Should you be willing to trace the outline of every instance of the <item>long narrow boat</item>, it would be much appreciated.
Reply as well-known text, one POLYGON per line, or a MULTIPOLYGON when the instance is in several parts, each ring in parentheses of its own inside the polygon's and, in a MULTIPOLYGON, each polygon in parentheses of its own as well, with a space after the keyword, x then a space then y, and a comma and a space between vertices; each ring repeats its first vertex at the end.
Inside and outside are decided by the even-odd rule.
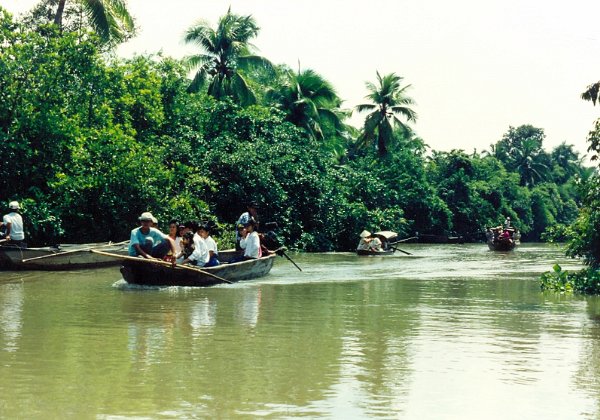
POLYGON ((273 253, 262 258, 232 263, 227 263, 235 256, 240 254, 234 251, 223 251, 219 253, 219 258, 222 264, 216 267, 200 268, 177 265, 173 267, 170 263, 133 257, 119 258, 122 263, 121 271, 124 280, 131 284, 157 286, 186 286, 203 287, 226 283, 234 283, 239 281, 255 279, 267 275, 270 271, 277 255, 273 253))
POLYGON ((357 255, 362 256, 385 256, 394 254, 395 250, 393 249, 384 250, 378 251, 359 249, 356 250, 357 255))
POLYGON ((127 255, 128 251, 127 245, 128 241, 117 243, 65 244, 55 247, 24 248, 8 245, 0 246, 0 269, 9 270, 38 270, 53 271, 88 268, 95 268, 120 265, 119 261, 109 257, 92 253, 90 249, 99 249, 116 254, 127 255))
POLYGON ((497 227, 495 228, 490 228, 486 233, 487 244, 489 249, 493 251, 511 251, 515 249, 520 243, 520 232, 516 229, 512 228, 508 228, 504 229, 501 227, 497 227), (503 232, 507 232, 507 236, 503 236, 503 232))

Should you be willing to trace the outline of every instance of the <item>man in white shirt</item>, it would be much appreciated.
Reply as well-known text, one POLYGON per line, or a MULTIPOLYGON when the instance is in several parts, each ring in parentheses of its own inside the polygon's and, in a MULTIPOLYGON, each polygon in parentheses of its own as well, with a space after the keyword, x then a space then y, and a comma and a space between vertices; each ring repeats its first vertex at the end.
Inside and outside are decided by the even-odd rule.
POLYGON ((9 213, 3 216, 3 223, 6 227, 6 234, 5 238, 8 244, 15 245, 23 248, 27 247, 25 240, 23 221, 22 216, 19 214, 20 206, 16 200, 9 203, 9 213))

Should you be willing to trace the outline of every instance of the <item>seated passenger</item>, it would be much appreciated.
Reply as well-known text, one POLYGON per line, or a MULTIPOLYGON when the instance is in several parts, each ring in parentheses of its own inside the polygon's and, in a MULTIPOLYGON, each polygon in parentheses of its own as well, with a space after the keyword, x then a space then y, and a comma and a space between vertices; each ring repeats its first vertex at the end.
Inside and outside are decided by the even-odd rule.
POLYGON ((193 229, 195 232, 193 238, 194 250, 191 255, 183 260, 182 264, 187 264, 187 263, 201 267, 205 266, 209 262, 210 256, 206 244, 204 240, 200 234, 200 225, 194 222, 193 225, 193 229))
POLYGON ((210 235, 213 226, 207 223, 199 227, 201 228, 199 230, 200 235, 204 240, 206 244, 209 254, 209 260, 205 267, 218 266, 220 263, 218 259, 218 254, 217 245, 213 238, 210 235))
POLYGON ((171 251, 174 256, 175 252, 175 243, 170 237, 159 230, 155 228, 151 227, 154 218, 150 212, 144 212, 139 218, 141 226, 132 230, 130 238, 129 251, 129 256, 140 256, 147 259, 152 258, 162 259, 171 251))
POLYGON ((251 218, 245 225, 241 233, 240 246, 244 251, 243 256, 237 256, 231 259, 230 263, 234 263, 261 258, 262 254, 259 235, 255 230, 256 226, 256 221, 252 218, 251 218))
POLYGON ((377 252, 382 252, 382 244, 381 240, 374 235, 369 232, 365 230, 360 234, 361 239, 358 245, 357 250, 365 250, 377 252))
POLYGON ((181 252, 177 256, 177 263, 181 263, 192 254, 194 250, 193 239, 194 234, 190 230, 182 235, 181 240, 181 252))
POLYGON ((363 230, 360 235, 360 239, 361 238, 357 247, 357 250, 368 250, 369 248, 369 243, 371 235, 370 231, 363 230))

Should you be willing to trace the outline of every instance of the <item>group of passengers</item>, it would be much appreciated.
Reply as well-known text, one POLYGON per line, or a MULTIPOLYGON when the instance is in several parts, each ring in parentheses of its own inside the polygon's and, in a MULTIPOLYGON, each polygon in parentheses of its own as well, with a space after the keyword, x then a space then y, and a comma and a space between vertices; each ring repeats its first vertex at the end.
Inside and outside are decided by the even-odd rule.
MULTIPOLYGON (((211 267, 220 265, 217 243, 211 235, 215 227, 213 222, 200 223, 192 221, 181 224, 175 220, 169 221, 169 233, 165 234, 158 229, 158 220, 149 212, 143 212, 139 218, 140 226, 131 231, 129 247, 129 255, 150 259, 154 258, 169 261, 174 264, 188 264, 200 267, 211 267)), ((230 263, 259 258, 263 255, 258 233, 257 208, 256 203, 252 202, 247 204, 247 211, 241 215, 236 225, 236 249, 245 251, 231 260, 230 263)))

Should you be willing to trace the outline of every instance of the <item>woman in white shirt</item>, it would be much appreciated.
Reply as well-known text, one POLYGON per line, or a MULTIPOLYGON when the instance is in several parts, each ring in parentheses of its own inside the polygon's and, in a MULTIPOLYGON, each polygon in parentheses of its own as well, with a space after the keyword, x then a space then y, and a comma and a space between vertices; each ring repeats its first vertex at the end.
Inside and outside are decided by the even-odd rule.
POLYGON ((257 232, 255 230, 256 226, 256 222, 252 217, 246 224, 242 232, 242 237, 240 241, 240 246, 244 251, 244 259, 256 259, 261 257, 262 255, 260 243, 260 239, 257 232))

